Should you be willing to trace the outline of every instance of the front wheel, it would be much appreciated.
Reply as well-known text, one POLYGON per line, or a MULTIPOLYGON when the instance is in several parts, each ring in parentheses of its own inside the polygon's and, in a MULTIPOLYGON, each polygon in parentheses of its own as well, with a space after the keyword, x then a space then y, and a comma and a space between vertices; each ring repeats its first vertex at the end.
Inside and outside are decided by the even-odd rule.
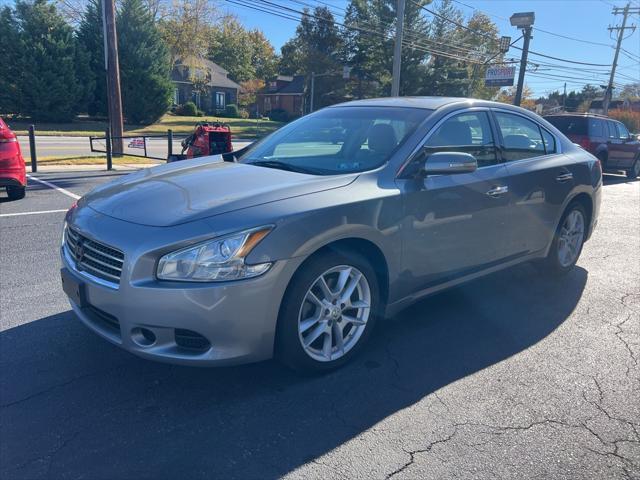
POLYGON ((581 253, 586 236, 587 226, 587 216, 584 208, 579 202, 574 202, 567 208, 562 217, 554 237, 548 254, 543 263, 544 269, 553 274, 561 275, 569 272, 575 265, 581 253))
POLYGON ((640 176, 640 157, 635 160, 635 161, 633 165, 630 169, 626 171, 626 174, 627 178, 633 180, 640 176))
POLYGON ((368 261, 357 253, 328 252, 311 258, 294 277, 285 295, 278 322, 277 343, 277 356, 287 365, 296 370, 307 372, 317 372, 330 370, 346 363, 362 348, 373 328, 380 303, 379 287, 376 275, 368 261))

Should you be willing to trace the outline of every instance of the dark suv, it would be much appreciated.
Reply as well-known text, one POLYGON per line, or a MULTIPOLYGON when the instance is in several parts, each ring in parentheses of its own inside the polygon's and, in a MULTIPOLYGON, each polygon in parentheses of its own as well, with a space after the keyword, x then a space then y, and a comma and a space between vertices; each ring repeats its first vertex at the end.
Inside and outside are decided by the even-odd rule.
POLYGON ((560 114, 543 117, 566 135, 569 139, 597 157, 605 170, 625 170, 628 178, 634 179, 640 175, 640 143, 637 138, 631 135, 623 123, 601 115, 589 114, 560 114))

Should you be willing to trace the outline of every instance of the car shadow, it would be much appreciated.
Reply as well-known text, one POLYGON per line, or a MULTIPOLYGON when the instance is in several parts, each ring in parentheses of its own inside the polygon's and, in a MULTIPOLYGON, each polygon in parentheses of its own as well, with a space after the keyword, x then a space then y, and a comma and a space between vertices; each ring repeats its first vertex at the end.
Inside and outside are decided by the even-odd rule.
POLYGON ((631 179, 627 178, 625 174, 607 173, 603 173, 603 184, 606 186, 610 185, 614 185, 624 183, 632 183, 636 182, 640 180, 639 178, 631 179))
POLYGON ((390 416, 422 400, 447 385, 504 360, 542 341, 569 317, 581 297, 588 274, 580 267, 561 279, 542 277, 531 266, 523 265, 475 281, 421 301, 394 318, 379 323, 365 351, 348 366, 323 376, 300 376, 272 361, 240 367, 206 369, 172 366, 141 360, 107 343, 83 327, 68 311, 13 328, 0 334, 1 401, 0 414, 2 429, 0 477, 5 478, 252 478, 275 479, 331 451, 390 416))

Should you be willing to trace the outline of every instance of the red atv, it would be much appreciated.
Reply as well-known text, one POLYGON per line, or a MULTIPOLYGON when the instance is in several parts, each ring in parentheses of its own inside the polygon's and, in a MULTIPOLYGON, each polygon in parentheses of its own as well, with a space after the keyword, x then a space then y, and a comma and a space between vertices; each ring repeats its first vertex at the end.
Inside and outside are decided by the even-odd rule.
POLYGON ((204 156, 223 154, 228 153, 232 151, 231 134, 230 126, 219 122, 213 123, 198 123, 194 133, 190 135, 181 142, 182 150, 181 154, 173 156, 172 161, 187 159, 204 156))

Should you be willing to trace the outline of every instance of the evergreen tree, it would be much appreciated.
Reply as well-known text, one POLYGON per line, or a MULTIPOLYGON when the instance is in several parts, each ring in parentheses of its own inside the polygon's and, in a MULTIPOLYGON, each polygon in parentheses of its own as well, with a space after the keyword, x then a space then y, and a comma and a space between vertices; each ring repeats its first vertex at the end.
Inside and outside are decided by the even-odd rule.
POLYGON ((12 10, 7 6, 0 9, 0 43, 3 47, 3 65, 0 69, 0 114, 17 113, 20 111, 20 95, 21 91, 19 80, 21 69, 22 57, 20 53, 20 39, 18 25, 14 17, 12 10))
POLYGON ((83 87, 83 106, 82 110, 93 116, 107 116, 107 98, 106 75, 104 57, 104 48, 101 0, 89 0, 77 31, 79 59, 76 65, 85 67, 78 70, 78 77, 83 87))
POLYGON ((342 66, 340 59, 340 54, 343 50, 341 35, 330 10, 325 7, 316 7, 312 13, 309 9, 305 9, 301 21, 296 30, 296 35, 282 47, 282 65, 285 72, 291 74, 300 74, 307 75, 309 79, 312 72, 323 75, 316 79, 314 105, 318 108, 341 101, 344 95, 343 89, 344 83, 341 76, 342 66))
POLYGON ((169 108, 173 89, 170 79, 170 60, 166 46, 155 23, 151 12, 142 0, 123 0, 117 16, 117 23, 121 85, 124 114, 128 122, 146 124, 156 122, 169 108))
POLYGON ((75 66, 76 54, 75 40, 72 29, 58 12, 54 4, 49 3, 45 0, 17 0, 15 7, 15 17, 17 21, 21 60, 17 83, 20 93, 20 112, 29 116, 34 120, 51 121, 69 121, 77 114, 78 98, 78 85, 75 66))

